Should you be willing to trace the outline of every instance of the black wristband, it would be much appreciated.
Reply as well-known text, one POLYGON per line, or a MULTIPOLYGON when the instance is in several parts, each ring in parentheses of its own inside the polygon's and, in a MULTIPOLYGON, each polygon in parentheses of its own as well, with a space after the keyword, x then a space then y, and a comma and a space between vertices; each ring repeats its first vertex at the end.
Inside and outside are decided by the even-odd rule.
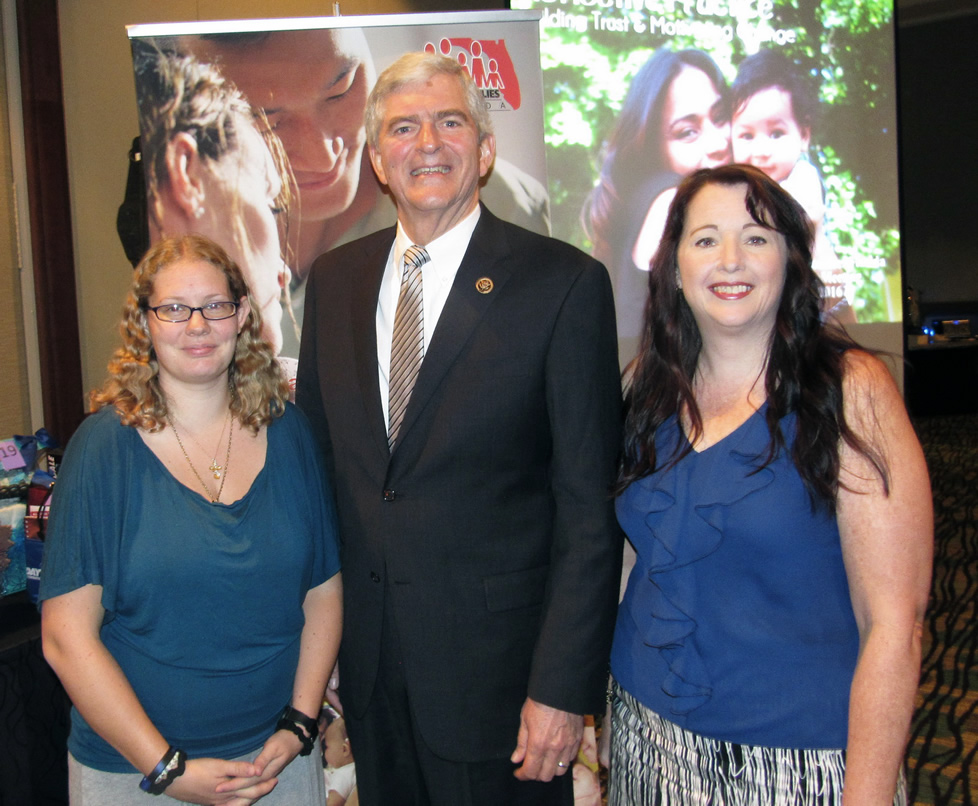
POLYGON ((283 715, 278 722, 276 728, 278 730, 286 730, 292 732, 300 739, 302 746, 299 752, 299 756, 307 756, 312 752, 314 745, 315 737, 307 734, 299 724, 294 721, 287 718, 283 715))
POLYGON ((144 776, 139 785, 142 790, 152 795, 160 795, 178 777, 185 772, 186 764, 186 755, 182 750, 170 746, 167 752, 156 766, 148 775, 144 776))

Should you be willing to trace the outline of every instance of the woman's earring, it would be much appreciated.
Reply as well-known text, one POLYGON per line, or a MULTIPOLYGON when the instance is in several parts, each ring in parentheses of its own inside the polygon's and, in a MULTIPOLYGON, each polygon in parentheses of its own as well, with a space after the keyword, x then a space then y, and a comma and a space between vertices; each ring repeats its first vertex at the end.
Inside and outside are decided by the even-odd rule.
POLYGON ((194 218, 198 220, 204 216, 205 212, 203 205, 198 205, 194 210, 194 218))
POLYGON ((675 273, 675 278, 677 290, 682 291, 682 282, 680 272, 677 266, 675 273))

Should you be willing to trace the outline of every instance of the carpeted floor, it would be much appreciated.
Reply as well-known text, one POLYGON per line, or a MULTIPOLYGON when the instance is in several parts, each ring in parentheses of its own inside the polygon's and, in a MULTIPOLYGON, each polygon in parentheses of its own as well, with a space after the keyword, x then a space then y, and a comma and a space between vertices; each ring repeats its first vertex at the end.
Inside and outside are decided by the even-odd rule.
POLYGON ((933 589, 925 626, 921 682, 908 753, 909 801, 916 804, 975 804, 978 800, 978 622, 975 605, 978 598, 978 415, 919 418, 915 423, 925 451, 931 475, 935 508, 935 561, 933 589))

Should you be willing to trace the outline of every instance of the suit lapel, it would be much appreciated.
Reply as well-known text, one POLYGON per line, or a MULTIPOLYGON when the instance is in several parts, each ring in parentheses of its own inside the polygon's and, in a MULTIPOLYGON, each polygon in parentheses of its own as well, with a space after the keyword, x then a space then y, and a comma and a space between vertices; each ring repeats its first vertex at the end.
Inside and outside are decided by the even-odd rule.
POLYGON ((401 426, 395 452, 435 393, 438 387, 479 324, 485 313, 498 297, 512 273, 513 265, 504 230, 499 220, 483 206, 480 218, 459 268, 444 308, 440 316, 424 359, 401 426), (476 286, 478 279, 490 278, 493 289, 487 293, 480 293, 476 286))
POLYGON ((394 238, 394 229, 389 229, 389 236, 372 239, 365 252, 363 264, 350 270, 360 272, 360 276, 354 282, 352 319, 354 334, 355 364, 372 440, 387 460, 389 449, 380 395, 377 361, 376 318, 378 296, 391 245, 394 238))

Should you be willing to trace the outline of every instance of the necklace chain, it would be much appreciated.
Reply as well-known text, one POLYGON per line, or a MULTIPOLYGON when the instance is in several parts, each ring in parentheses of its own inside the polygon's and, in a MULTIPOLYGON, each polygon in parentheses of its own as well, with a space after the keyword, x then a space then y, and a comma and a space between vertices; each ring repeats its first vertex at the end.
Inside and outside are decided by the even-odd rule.
MULTIPOLYGON (((220 484, 216 496, 212 495, 211 490, 198 472, 187 452, 176 428, 173 418, 167 413, 167 419, 177 440, 179 446, 193 473, 205 491, 213 504, 219 502, 226 479, 229 463, 233 432, 233 426, 229 428, 227 448, 224 464, 217 466, 216 455, 209 468, 216 479, 220 479, 220 484)), ((223 438, 223 428, 221 434, 223 438)))
MULTIPOLYGON (((221 479, 225 467, 217 463, 217 458, 220 447, 223 441, 225 431, 231 418, 230 407, 225 421, 214 451, 212 460, 208 467, 215 480, 221 479)), ((206 455, 208 452, 187 428, 185 429, 192 442, 206 455)), ((175 422, 176 418, 172 416, 172 421, 175 422)))

